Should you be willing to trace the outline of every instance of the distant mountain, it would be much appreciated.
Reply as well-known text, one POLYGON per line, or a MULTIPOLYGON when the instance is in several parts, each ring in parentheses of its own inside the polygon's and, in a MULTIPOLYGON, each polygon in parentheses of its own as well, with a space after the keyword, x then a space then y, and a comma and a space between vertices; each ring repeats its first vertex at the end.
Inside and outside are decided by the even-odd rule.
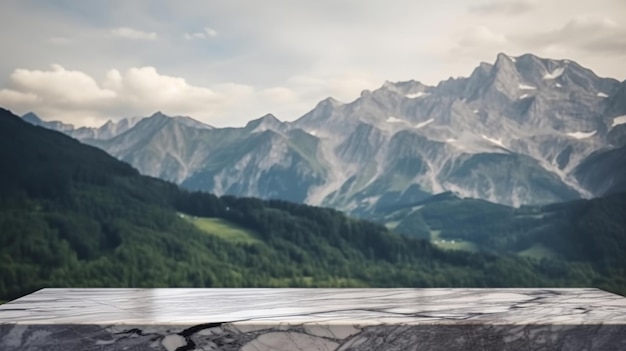
POLYGON ((107 151, 112 155, 137 167, 142 173, 177 182, 187 188, 207 190, 219 194, 228 194, 253 197, 276 198, 303 203, 307 196, 307 191, 310 187, 323 182, 325 170, 316 157, 317 139, 299 130, 281 130, 281 123, 272 116, 266 116, 250 123, 244 128, 211 129, 194 127, 177 118, 171 118, 158 113, 143 120, 127 132, 110 139, 86 141, 107 151))
POLYGON ((113 136, 103 133, 95 137, 76 137, 130 163, 143 173, 173 181, 192 189, 200 189, 220 194, 274 198, 332 207, 358 215, 367 215, 382 209, 414 202, 440 192, 451 191, 459 195, 514 206, 549 203, 600 195, 599 186, 582 181, 578 166, 593 154, 626 145, 626 82, 600 77, 573 61, 545 59, 528 54, 517 57, 499 54, 494 64, 482 63, 467 78, 449 79, 432 87, 416 81, 387 82, 379 89, 364 92, 354 101, 345 104, 328 97, 295 122, 280 122, 271 114, 250 122, 245 128, 204 129, 158 113, 113 136))
MULTIPOLYGON (((62 132, 82 141, 103 140, 110 139, 124 133, 139 123, 139 122, 148 117, 135 117, 125 118, 115 122, 110 120, 98 128, 88 127, 75 128, 72 124, 65 124, 59 121, 53 121, 47 122, 42 120, 34 112, 30 112, 22 116, 22 119, 31 124, 62 132)), ((203 129, 213 129, 213 127, 186 116, 176 116, 171 118, 175 119, 182 124, 192 128, 203 129)), ((166 117, 161 112, 157 112, 151 117, 160 116, 166 117)))
POLYGON ((30 112, 22 116, 23 120, 29 123, 37 126, 41 126, 46 128, 55 130, 63 132, 69 132, 73 131, 75 127, 73 125, 64 123, 59 121, 53 121, 47 122, 40 119, 36 114, 30 112))
POLYGON ((125 132, 136 125, 143 118, 139 117, 127 118, 123 119, 118 122, 107 121, 105 124, 98 128, 83 127, 70 131, 64 132, 67 134, 75 138, 80 140, 103 139, 109 139, 125 132))

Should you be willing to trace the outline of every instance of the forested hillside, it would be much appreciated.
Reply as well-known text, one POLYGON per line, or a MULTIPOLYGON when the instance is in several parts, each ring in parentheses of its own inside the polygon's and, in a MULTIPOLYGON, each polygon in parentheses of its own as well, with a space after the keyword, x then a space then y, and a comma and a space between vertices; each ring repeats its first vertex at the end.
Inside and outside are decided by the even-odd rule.
POLYGON ((393 209, 381 214, 377 219, 391 227, 397 232, 413 237, 427 239, 443 247, 508 256, 519 256, 533 258, 542 264, 548 262, 561 266, 564 272, 571 270, 573 263, 590 263, 594 269, 614 279, 611 284, 616 288, 626 285, 626 216, 626 193, 618 193, 591 200, 581 200, 544 206, 525 206, 517 209, 476 199, 461 199, 450 193, 444 193, 405 208, 393 209))
MULTIPOLYGON (((184 191, 170 183, 144 176, 98 149, 84 145, 60 133, 29 125, 6 110, 0 111, 0 299, 11 299, 43 287, 327 287, 474 287, 595 286, 626 294, 620 247, 595 253, 608 259, 595 262, 585 253, 575 258, 538 260, 510 255, 439 250, 426 240, 391 233, 381 225, 351 219, 337 211, 278 201, 264 201, 250 198, 218 197, 204 193, 184 191), (223 229, 229 226, 250 237, 250 241, 231 236, 223 229), (197 225, 201 219, 209 219, 221 225, 197 225)), ((604 234, 598 239, 613 237, 624 242, 623 228, 609 227, 596 229, 604 234)), ((587 247, 597 239, 590 235, 580 245, 587 247)))

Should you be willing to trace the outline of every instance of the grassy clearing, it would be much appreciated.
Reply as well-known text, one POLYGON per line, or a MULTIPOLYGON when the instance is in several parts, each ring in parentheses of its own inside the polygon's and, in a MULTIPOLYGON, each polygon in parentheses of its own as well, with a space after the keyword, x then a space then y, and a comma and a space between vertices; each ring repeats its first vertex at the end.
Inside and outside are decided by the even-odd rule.
POLYGON ((479 251, 477 245, 471 242, 463 240, 454 240, 440 238, 440 231, 434 229, 431 233, 431 243, 439 248, 447 250, 461 250, 466 251, 475 252, 479 251))
POLYGON ((195 217, 182 214, 178 214, 183 218, 187 220, 206 233, 217 236, 228 241, 236 243, 249 244, 260 243, 258 236, 254 231, 240 226, 229 221, 218 218, 195 217))
POLYGON ((417 205, 419 206, 414 206, 410 208, 410 210, 409 214, 412 214, 420 210, 425 206, 423 205, 417 205))
POLYGON ((557 255, 550 249, 541 244, 536 244, 525 250, 518 252, 518 255, 525 257, 533 258, 539 260, 543 258, 553 258, 557 255))
POLYGON ((392 222, 387 222, 385 225, 387 228, 392 230, 396 228, 399 225, 400 221, 390 221, 392 222))
POLYGON ((516 218, 535 219, 543 219, 545 216, 544 212, 539 214, 522 214, 516 215, 516 218))

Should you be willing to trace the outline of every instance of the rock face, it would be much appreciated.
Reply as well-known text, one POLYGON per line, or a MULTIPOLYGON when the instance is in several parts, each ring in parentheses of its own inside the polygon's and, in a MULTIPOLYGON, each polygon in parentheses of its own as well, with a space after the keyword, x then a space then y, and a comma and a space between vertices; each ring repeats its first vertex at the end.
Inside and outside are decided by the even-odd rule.
MULTIPOLYGON (((64 128, 60 130, 98 147, 131 164, 146 174, 174 181, 186 187, 224 194, 283 199, 333 207, 363 216, 382 207, 411 203, 436 193, 451 191, 463 197, 473 197, 507 205, 540 204, 599 195, 611 189, 598 174, 588 175, 585 159, 626 145, 626 83, 600 77, 572 61, 544 59, 530 54, 514 57, 499 53, 494 64, 481 63, 468 78, 450 79, 430 87, 417 81, 387 82, 377 90, 364 92, 354 101, 345 104, 328 97, 295 122, 281 122, 271 115, 252 121, 244 128, 215 129, 190 119, 168 117, 159 113, 140 120, 125 120, 90 131, 64 128)), ((623 171, 616 170, 614 178, 624 177, 623 171)), ((611 162, 605 161, 602 168, 611 170, 611 162)))

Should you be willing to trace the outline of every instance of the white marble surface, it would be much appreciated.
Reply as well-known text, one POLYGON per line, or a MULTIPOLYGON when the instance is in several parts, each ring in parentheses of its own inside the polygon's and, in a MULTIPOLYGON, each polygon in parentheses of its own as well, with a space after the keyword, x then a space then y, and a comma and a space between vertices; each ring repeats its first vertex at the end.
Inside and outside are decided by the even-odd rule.
POLYGON ((522 347, 535 350, 626 350, 626 298, 596 289, 45 289, 0 306, 0 351, 29 350, 33 351, 148 350, 174 351, 205 350, 242 350, 246 351, 277 350, 473 350, 518 350, 522 347))
POLYGON ((200 323, 233 322, 243 321, 247 324, 303 323, 382 324, 462 323, 519 324, 539 323, 550 324, 626 324, 626 298, 597 289, 43 289, 34 293, 0 306, 0 323, 35 324, 82 324, 153 325, 167 324, 192 325, 200 323))

